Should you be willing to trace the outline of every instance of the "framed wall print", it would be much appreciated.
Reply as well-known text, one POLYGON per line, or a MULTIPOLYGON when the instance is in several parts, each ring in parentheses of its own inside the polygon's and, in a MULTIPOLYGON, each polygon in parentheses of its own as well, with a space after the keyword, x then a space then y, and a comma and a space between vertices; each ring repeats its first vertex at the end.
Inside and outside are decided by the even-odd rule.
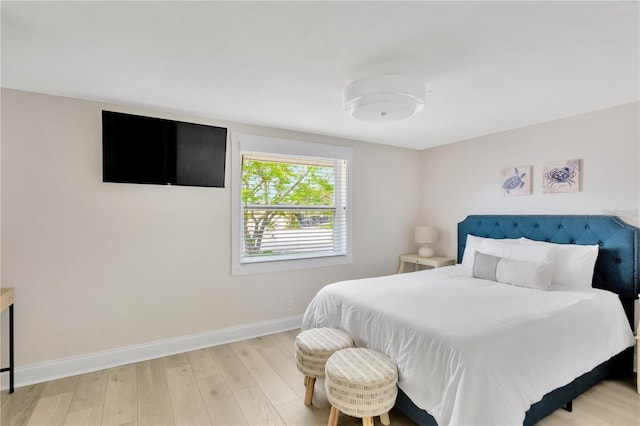
POLYGON ((580 182, 581 160, 569 160, 546 163, 543 167, 542 173, 543 185, 542 184, 543 193, 560 193, 579 192, 581 189, 580 182))
POLYGON ((531 166, 520 166, 516 167, 512 167, 501 169, 502 185, 502 191, 504 196, 528 195, 531 194, 531 166))

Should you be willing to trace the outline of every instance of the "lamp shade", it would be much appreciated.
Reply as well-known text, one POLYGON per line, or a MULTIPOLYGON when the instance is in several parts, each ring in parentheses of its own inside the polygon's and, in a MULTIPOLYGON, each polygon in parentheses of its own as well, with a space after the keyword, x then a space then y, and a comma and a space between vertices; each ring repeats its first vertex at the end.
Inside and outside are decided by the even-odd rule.
POLYGON ((400 75, 383 75, 381 76, 369 77, 354 81, 345 88, 343 101, 345 111, 349 111, 355 119, 371 122, 391 122, 400 120, 410 117, 424 107, 426 89, 423 81, 400 75))
POLYGON ((438 234, 437 229, 432 227, 426 226, 419 226, 415 228, 414 238, 415 236, 415 242, 419 244, 428 244, 435 243, 438 238, 438 234))

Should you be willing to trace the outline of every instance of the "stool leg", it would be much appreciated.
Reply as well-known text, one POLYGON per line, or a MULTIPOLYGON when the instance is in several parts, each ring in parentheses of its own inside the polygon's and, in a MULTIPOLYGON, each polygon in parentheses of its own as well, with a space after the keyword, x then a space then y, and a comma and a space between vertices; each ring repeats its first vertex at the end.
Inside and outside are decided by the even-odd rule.
POLYGON ((313 377, 307 377, 306 390, 305 398, 304 402, 306 406, 311 405, 314 390, 315 380, 317 380, 313 377))
POLYGON ((387 426, 390 425, 389 411, 380 416, 380 419, 383 425, 387 426))
POLYGON ((327 425, 328 426, 337 426, 339 414, 339 410, 336 407, 332 406, 330 413, 329 419, 327 425))
POLYGON ((363 426, 374 426, 374 424, 373 417, 364 417, 362 420, 363 426))
POLYGON ((309 377, 308 376, 304 376, 304 386, 307 386, 308 381, 309 377))

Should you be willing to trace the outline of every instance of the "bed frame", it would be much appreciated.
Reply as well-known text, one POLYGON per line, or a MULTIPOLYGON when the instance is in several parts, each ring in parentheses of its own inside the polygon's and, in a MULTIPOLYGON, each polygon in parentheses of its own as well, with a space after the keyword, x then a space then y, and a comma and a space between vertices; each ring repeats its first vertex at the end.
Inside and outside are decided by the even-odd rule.
MULTIPOLYGON (((534 240, 565 244, 600 245, 599 252, 594 271, 593 286, 611 291, 619 295, 630 323, 633 329, 633 313, 634 305, 640 291, 639 278, 639 241, 640 229, 626 223, 617 217, 598 215, 591 216, 571 215, 471 215, 458 224, 458 263, 460 263, 465 249, 467 235, 498 239, 525 237, 534 240)), ((604 379, 631 375, 633 366, 633 346, 610 359, 567 385, 549 392, 538 402, 532 405, 526 414, 524 425, 532 425, 559 408, 571 409, 571 402, 583 392, 604 379)), ((435 419, 425 411, 419 408, 400 389, 395 406, 419 425, 437 426, 435 419)))

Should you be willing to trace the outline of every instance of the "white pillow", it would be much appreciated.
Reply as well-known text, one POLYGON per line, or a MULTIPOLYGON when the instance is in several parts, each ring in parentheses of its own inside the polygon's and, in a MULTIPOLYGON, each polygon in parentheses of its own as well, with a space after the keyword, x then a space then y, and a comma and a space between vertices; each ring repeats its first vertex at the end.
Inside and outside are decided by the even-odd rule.
POLYGON ((473 269, 473 266, 475 257, 475 253, 480 250, 482 246, 482 242, 483 238, 468 234, 466 239, 466 243, 465 248, 463 255, 462 262, 461 262, 463 266, 469 269, 473 269))
POLYGON ((480 252, 507 259, 512 260, 531 262, 554 262, 556 258, 556 246, 522 244, 521 239, 517 239, 518 244, 514 244, 509 242, 503 242, 503 240, 487 240, 483 241, 480 252))
POLYGON ((555 247, 556 251, 556 256, 554 264, 552 279, 553 284, 581 287, 591 287, 592 283, 595 264, 598 255, 599 245, 558 244, 532 240, 522 237, 519 242, 523 246, 555 247))
POLYGON ((497 240, 489 238, 485 238, 472 235, 468 234, 466 239, 466 243, 461 264, 465 267, 472 270, 474 262, 476 252, 481 251, 484 241, 500 241, 506 244, 511 244, 516 245, 520 243, 520 239, 505 239, 497 240))
POLYGON ((475 277, 523 287, 544 290, 548 290, 551 284, 551 280, 553 268, 552 262, 533 262, 512 260, 477 252, 475 256, 473 275, 475 277))

